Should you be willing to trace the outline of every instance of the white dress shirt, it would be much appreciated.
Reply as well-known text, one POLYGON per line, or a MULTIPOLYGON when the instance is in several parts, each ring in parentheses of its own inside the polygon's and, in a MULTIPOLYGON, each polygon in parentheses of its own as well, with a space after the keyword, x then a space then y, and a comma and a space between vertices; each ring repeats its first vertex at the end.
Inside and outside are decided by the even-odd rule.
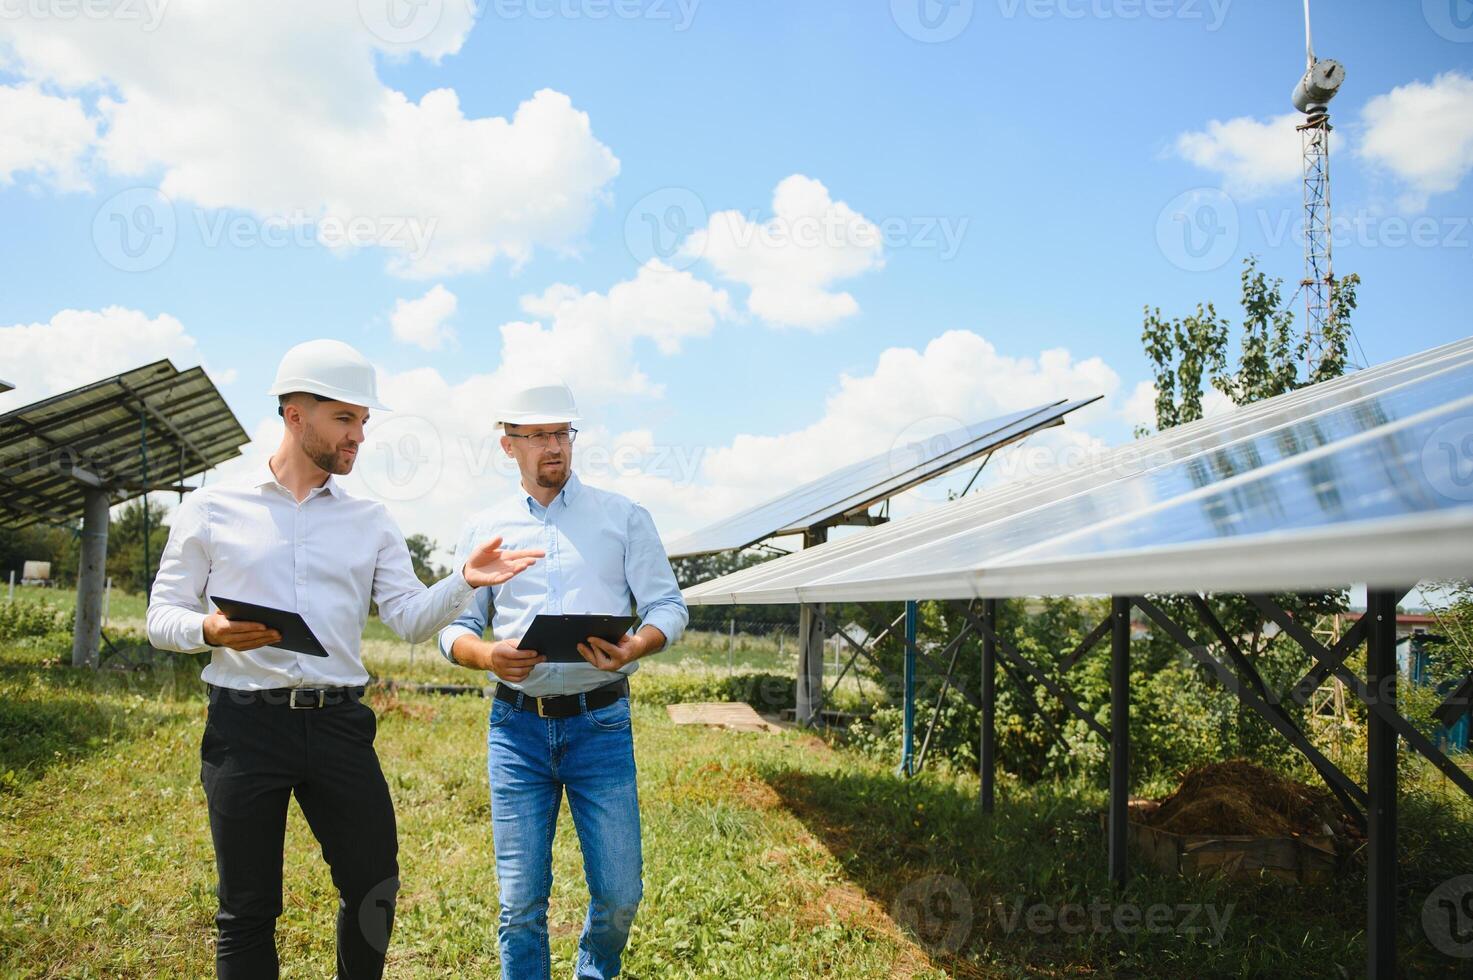
POLYGON ((459 570, 427 589, 415 575, 404 538, 382 503, 349 496, 332 476, 299 503, 265 463, 250 477, 193 491, 176 511, 151 594, 146 623, 150 642, 158 648, 183 652, 212 651, 212 658, 201 674, 203 681, 222 687, 251 690, 307 686, 357 686, 370 678, 361 660, 360 642, 372 600, 377 602, 380 619, 394 632, 412 643, 426 640, 455 618, 474 591, 459 570), (326 659, 267 646, 244 652, 205 644, 202 623, 213 607, 211 595, 298 612, 329 653, 326 659))
MULTIPOLYGON (((464 635, 481 637, 489 624, 496 639, 521 639, 538 614, 627 614, 634 609, 644 624, 656 626, 666 637, 666 649, 676 643, 688 622, 688 611, 652 518, 644 507, 620 494, 582 483, 574 472, 546 508, 524 490, 472 518, 463 534, 455 555, 462 562, 475 542, 500 534, 507 549, 542 549, 546 554, 536 564, 501 585, 479 589, 460 617, 440 633, 440 649, 448 660, 455 640, 464 635)), ((581 693, 617 680, 616 674, 581 661, 576 663, 539 662, 520 683, 509 683, 488 672, 491 679, 536 697, 581 693)), ((639 668, 635 660, 617 671, 627 676, 639 668)))

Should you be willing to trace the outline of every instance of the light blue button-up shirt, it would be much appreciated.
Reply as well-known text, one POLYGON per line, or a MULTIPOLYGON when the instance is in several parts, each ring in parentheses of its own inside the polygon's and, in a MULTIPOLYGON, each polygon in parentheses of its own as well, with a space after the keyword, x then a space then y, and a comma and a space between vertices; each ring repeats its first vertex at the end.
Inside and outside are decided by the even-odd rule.
MULTIPOLYGON (((441 653, 449 660, 452 644, 462 635, 482 637, 489 621, 495 639, 521 639, 537 614, 627 614, 632 610, 665 635, 667 647, 676 643, 690 617, 649 511, 620 494, 584 484, 571 472, 567 482, 547 508, 525 491, 476 515, 468 524, 457 547, 455 567, 461 567, 474 544, 501 535, 504 549, 544 549, 546 556, 504 584, 477 589, 463 614, 439 634, 441 653)), ((581 693, 611 682, 612 674, 586 663, 542 663, 536 665, 522 682, 508 685, 536 697, 581 693)), ((638 669, 638 660, 620 669, 626 676, 638 669)))

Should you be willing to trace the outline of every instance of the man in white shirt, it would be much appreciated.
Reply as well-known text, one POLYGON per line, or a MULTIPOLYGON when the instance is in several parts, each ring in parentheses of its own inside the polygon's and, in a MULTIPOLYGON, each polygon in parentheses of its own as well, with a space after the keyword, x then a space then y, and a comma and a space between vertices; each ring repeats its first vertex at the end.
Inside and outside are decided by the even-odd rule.
POLYGON ((475 588, 502 584, 533 564, 541 551, 502 551, 498 537, 475 546, 454 574, 427 588, 416 578, 403 536, 381 503, 349 497, 334 478, 351 472, 371 409, 379 409, 374 368, 358 351, 337 341, 319 340, 299 345, 285 355, 272 388, 286 426, 282 442, 267 464, 243 479, 194 491, 177 510, 151 595, 146 625, 151 643, 164 650, 212 652, 202 676, 209 690, 208 718, 201 746, 201 779, 206 793, 218 874, 217 975, 222 978, 276 977, 279 969, 273 931, 282 907, 283 840, 289 801, 293 793, 321 847, 340 897, 337 931, 337 976, 342 980, 381 977, 398 884, 397 839, 392 803, 373 745, 377 719, 361 699, 368 678, 359 646, 372 599, 386 625, 409 641, 424 641, 457 616, 475 588), (325 658, 273 647, 282 637, 264 624, 229 620, 208 601, 213 596, 298 612, 328 653, 325 658))
POLYGON ((584 980, 603 980, 617 975, 642 891, 642 848, 627 676, 638 668, 637 661, 678 640, 689 615, 649 511, 625 496, 583 483, 571 468, 578 417, 570 389, 560 383, 531 386, 513 394, 498 416, 503 451, 516 460, 522 480, 517 491, 472 520, 461 540, 460 555, 492 527, 513 547, 536 548, 544 560, 516 580, 480 589, 462 616, 440 633, 441 652, 455 663, 492 672, 497 682, 488 723, 488 768, 500 904, 498 935, 503 979, 547 978, 550 969, 546 915, 551 879, 551 853, 560 800, 565 791, 578 836, 590 899, 573 972, 584 980), (578 646, 579 662, 550 662, 539 652, 518 645, 537 614, 629 614, 633 609, 641 617, 639 628, 611 643, 593 636, 578 646), (489 624, 494 638, 482 638, 489 624))

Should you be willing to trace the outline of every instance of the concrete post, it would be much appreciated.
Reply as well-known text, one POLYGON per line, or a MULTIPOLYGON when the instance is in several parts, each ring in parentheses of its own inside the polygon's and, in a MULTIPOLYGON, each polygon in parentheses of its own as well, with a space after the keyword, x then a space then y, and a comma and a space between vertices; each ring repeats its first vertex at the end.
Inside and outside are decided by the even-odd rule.
POLYGON ((88 487, 85 491, 84 515, 78 575, 72 662, 74 667, 97 667, 102 625, 102 611, 111 501, 106 490, 88 487))
MULTIPOLYGON (((824 605, 803 603, 800 607, 798 642, 798 668, 795 718, 800 725, 810 725, 820 721, 824 689, 824 636, 820 624, 824 611, 824 605)), ((827 528, 805 530, 804 537, 804 549, 818 545, 827 538, 827 528)))

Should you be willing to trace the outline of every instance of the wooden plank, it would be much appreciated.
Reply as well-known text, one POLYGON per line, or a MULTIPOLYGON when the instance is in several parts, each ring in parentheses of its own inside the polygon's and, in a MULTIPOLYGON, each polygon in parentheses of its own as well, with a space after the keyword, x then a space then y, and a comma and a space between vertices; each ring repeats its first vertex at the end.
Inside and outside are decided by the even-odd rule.
POLYGON ((667 704, 667 714, 676 725, 700 725, 734 731, 755 732, 782 732, 782 727, 764 719, 749 705, 743 702, 709 702, 701 703, 667 704))

